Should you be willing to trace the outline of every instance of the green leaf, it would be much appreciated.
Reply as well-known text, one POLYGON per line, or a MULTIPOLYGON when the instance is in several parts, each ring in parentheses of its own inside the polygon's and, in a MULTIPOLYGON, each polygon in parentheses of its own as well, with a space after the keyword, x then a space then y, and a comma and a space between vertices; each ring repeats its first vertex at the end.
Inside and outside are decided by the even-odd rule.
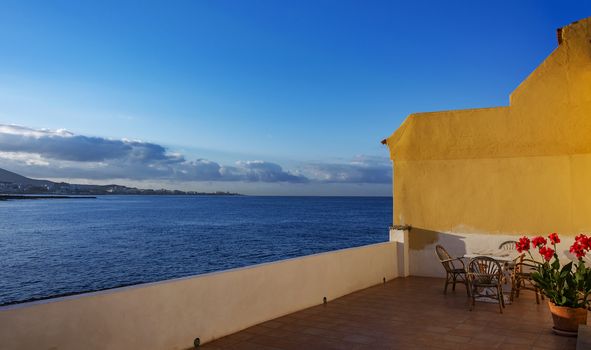
POLYGON ((572 261, 564 265, 560 271, 561 274, 571 272, 572 270, 573 263, 572 261))

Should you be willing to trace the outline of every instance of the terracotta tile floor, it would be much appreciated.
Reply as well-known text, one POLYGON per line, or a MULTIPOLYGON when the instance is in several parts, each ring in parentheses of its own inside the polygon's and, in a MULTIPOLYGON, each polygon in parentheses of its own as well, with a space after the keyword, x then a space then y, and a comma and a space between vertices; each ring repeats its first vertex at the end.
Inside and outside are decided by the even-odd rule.
POLYGON ((498 304, 477 303, 474 311, 470 312, 464 287, 460 285, 456 291, 443 295, 443 279, 410 277, 396 279, 385 284, 376 286, 330 301, 325 305, 320 305, 263 323, 203 345, 204 349, 375 349, 504 349, 552 349, 567 350, 576 348, 576 338, 565 338, 551 334, 551 317, 544 301, 537 306, 532 292, 525 291, 518 300, 506 307, 503 314, 499 313, 498 304))

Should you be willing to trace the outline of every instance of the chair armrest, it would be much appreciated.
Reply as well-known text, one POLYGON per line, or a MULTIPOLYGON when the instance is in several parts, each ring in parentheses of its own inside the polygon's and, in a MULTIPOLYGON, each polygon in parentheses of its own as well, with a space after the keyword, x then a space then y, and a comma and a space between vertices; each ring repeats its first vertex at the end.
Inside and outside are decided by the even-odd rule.
POLYGON ((535 265, 543 265, 543 263, 530 259, 526 259, 528 258, 521 260, 522 263, 529 263, 535 265))
POLYGON ((455 267, 453 264, 454 261, 459 261, 462 265, 462 267, 465 271, 465 264, 462 257, 456 257, 454 258, 442 260, 440 261, 443 263, 449 262, 455 267))
POLYGON ((515 267, 522 267, 522 266, 534 268, 538 268, 539 266, 539 265, 527 263, 519 262, 521 263, 517 263, 516 262, 515 267))

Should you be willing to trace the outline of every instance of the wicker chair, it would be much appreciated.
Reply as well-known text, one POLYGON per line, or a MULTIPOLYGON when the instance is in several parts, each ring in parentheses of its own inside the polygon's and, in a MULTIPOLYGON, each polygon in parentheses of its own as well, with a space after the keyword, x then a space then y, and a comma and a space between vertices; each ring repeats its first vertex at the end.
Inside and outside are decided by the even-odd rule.
POLYGON ((536 303, 539 304, 540 295, 543 301, 544 297, 540 292, 534 285, 531 277, 531 273, 534 272, 538 264, 540 263, 530 259, 525 259, 524 255, 521 255, 518 261, 515 265, 512 275, 512 286, 511 290, 510 299, 512 301, 516 298, 518 298, 521 290, 529 290, 535 292, 536 299, 536 303))
MULTIPOLYGON (((516 245, 517 241, 509 240, 510 241, 506 241, 502 242, 499 246, 499 250, 512 251, 516 250, 516 245)), ((510 262, 506 262, 504 267, 508 274, 512 275, 515 267, 516 261, 512 261, 510 262)), ((507 278, 504 278, 504 283, 507 284, 507 278)))
POLYGON ((500 313, 502 313, 505 306, 502 285, 503 273, 500 262, 490 257, 479 256, 470 260, 468 267, 467 277, 470 288, 470 294, 472 299, 470 305, 470 310, 472 311, 475 305, 475 301, 477 297, 488 297, 498 300, 500 313), (491 291, 497 292, 491 295, 491 291), (483 289, 484 293, 478 291, 483 289))
POLYGON ((455 291, 455 287, 457 282, 462 282, 465 286, 469 297, 469 290, 466 277, 466 272, 465 265, 461 258, 456 257, 452 257, 441 245, 436 245, 436 253, 446 272, 446 277, 444 291, 446 295, 448 286, 451 282, 452 286, 452 290, 455 291))
POLYGON ((517 241, 515 241, 509 240, 511 241, 506 241, 500 244, 499 249, 502 250, 516 250, 516 245, 517 241))

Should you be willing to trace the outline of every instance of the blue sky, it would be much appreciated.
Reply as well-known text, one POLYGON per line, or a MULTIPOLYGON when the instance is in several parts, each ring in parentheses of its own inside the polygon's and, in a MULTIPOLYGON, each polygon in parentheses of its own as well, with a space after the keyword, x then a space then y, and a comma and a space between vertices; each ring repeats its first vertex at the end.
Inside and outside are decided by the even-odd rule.
POLYGON ((269 1, 109 1, 93 2, 67 1, 3 1, 0 5, 0 125, 0 166, 29 176, 102 183, 113 182, 144 187, 160 187, 203 190, 230 190, 250 194, 391 195, 390 168, 386 149, 378 142, 393 132, 410 112, 507 105, 510 92, 556 47, 555 29, 591 14, 591 3, 582 1, 269 1), (100 155, 86 159, 76 155, 96 152, 100 155))

